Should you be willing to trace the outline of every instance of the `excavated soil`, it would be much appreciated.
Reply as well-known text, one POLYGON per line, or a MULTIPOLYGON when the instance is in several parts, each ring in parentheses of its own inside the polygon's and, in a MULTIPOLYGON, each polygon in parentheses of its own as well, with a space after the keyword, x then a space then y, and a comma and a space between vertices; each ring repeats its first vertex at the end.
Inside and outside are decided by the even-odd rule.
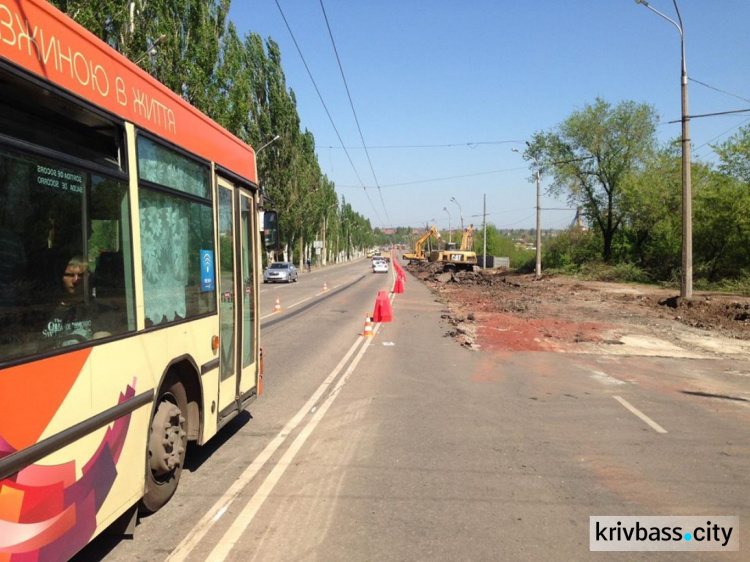
POLYGON ((478 350, 596 352, 691 357, 750 355, 750 298, 723 294, 695 292, 691 300, 682 300, 674 290, 644 285, 583 281, 564 276, 544 275, 538 280, 532 275, 515 274, 500 270, 445 272, 440 264, 407 265, 408 270, 425 283, 447 307, 444 317, 451 327, 448 334, 467 347, 478 350))

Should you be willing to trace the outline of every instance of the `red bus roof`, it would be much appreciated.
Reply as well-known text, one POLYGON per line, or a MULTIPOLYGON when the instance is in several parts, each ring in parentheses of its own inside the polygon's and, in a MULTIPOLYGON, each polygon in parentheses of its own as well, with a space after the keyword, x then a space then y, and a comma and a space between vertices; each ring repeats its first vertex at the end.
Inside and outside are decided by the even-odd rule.
POLYGON ((15 0, 11 2, 0 2, 0 54, 5 58, 103 108, 199 156, 212 161, 253 182, 257 182, 254 152, 252 148, 216 123, 122 55, 44 0, 15 0))

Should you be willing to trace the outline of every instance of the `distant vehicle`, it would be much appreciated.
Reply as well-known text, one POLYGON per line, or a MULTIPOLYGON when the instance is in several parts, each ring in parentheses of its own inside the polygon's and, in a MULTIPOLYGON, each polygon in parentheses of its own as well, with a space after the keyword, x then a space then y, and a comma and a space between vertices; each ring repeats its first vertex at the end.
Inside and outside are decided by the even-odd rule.
POLYGON ((456 269, 472 269, 477 263, 477 255, 473 250, 474 226, 471 225, 463 231, 460 245, 458 249, 448 249, 438 252, 436 261, 445 265, 446 267, 456 269))
POLYGON ((263 275, 264 283, 275 282, 283 282, 290 283, 298 281, 298 270, 291 262, 274 262, 268 266, 263 275))
POLYGON ((406 253, 402 255, 402 258, 410 262, 423 262, 427 260, 427 257, 422 248, 424 243, 432 236, 439 242, 442 240, 439 232, 433 224, 426 233, 417 240, 413 253, 406 253))
POLYGON ((372 265, 373 273, 388 273, 389 269, 389 266, 387 261, 383 259, 374 259, 372 265))

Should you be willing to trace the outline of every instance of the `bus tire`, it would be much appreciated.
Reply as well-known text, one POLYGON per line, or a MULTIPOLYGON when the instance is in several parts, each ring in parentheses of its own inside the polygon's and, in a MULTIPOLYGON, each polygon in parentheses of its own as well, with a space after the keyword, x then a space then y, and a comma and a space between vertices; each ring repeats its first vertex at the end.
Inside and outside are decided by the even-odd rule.
POLYGON ((161 390, 157 401, 149 432, 146 472, 146 482, 145 491, 139 507, 142 513, 154 513, 166 504, 176 491, 186 455, 187 437, 187 399, 185 389, 181 382, 169 378, 161 390))

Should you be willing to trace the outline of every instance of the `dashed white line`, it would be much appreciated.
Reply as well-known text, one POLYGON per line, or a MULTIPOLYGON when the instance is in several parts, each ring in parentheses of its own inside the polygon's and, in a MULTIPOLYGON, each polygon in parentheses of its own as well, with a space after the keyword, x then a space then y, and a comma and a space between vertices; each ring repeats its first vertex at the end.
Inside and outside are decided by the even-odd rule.
POLYGON ((612 386, 617 385, 621 385, 626 384, 625 382, 609 375, 602 371, 591 371, 593 379, 603 384, 612 386))
POLYGON ((646 423, 651 427, 658 433, 667 433, 667 431, 657 423, 633 406, 628 402, 624 399, 619 396, 613 396, 613 398, 619 402, 627 409, 646 423))

